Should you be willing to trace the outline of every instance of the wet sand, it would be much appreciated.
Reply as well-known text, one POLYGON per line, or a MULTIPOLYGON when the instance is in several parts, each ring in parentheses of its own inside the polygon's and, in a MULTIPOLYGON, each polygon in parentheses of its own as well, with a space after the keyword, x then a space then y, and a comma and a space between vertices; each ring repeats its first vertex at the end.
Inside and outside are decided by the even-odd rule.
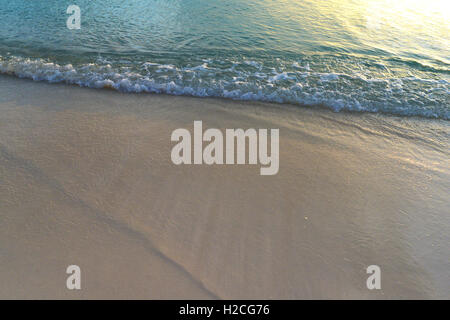
POLYGON ((143 94, 122 94, 116 92, 34 82, 0 75, 0 298, 57 299, 86 298, 140 298, 308 299, 312 298, 359 299, 450 298, 450 214, 449 125, 446 121, 388 116, 378 114, 336 113, 323 109, 261 103, 143 94), (172 131, 179 128, 193 129, 193 120, 202 120, 204 128, 280 128, 280 170, 276 176, 260 176, 259 165, 174 165, 170 159, 172 131), (79 265, 82 273, 81 290, 66 290, 66 267, 73 264, 79 265), (374 264, 381 267, 381 290, 368 290, 366 268, 374 264))

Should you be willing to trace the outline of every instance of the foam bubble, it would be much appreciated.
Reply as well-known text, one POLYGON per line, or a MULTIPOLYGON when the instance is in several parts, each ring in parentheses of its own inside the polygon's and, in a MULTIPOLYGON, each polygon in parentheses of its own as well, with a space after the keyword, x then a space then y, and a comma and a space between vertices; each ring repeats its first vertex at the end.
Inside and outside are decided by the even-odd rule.
POLYGON ((252 100, 305 105, 324 105, 336 111, 344 110, 376 112, 383 112, 401 115, 412 115, 450 120, 449 101, 449 82, 445 80, 425 79, 417 76, 377 78, 369 75, 347 74, 334 72, 302 71, 295 62, 289 64, 290 68, 285 67, 286 63, 279 61, 277 66, 267 66, 255 61, 215 61, 210 59, 194 66, 179 66, 172 64, 160 64, 156 62, 126 63, 97 59, 96 63, 90 63, 77 65, 69 64, 59 64, 49 61, 11 56, 4 57, 0 56, 0 72, 40 81, 59 82, 94 88, 111 88, 122 92, 135 93, 145 92, 204 97, 221 97, 240 100, 252 100))

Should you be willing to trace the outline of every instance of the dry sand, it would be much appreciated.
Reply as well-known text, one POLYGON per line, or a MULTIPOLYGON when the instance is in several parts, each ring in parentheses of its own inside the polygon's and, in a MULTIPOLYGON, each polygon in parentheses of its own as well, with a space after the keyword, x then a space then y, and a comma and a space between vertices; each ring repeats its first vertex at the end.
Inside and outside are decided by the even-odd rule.
POLYGON ((140 95, 41 83, 0 76, 0 298, 328 298, 385 299, 396 298, 450 298, 450 216, 449 123, 443 121, 364 114, 341 113, 293 106, 144 94, 140 95), (170 159, 172 131, 177 128, 192 128, 194 120, 202 120, 204 128, 280 128, 280 170, 276 176, 259 176, 259 166, 240 165, 228 166, 175 166, 170 159), (80 265, 82 274, 82 291, 66 290, 66 267, 72 264, 80 265), (380 265, 382 290, 368 290, 366 268, 373 264, 380 265))

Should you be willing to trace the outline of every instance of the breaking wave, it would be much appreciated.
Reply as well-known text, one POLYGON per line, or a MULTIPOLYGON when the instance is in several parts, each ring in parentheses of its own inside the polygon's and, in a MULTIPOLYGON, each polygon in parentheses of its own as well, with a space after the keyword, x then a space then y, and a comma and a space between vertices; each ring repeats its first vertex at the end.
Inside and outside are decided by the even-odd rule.
MULTIPOLYGON (((244 59, 226 59, 222 60, 204 59, 181 65, 144 61, 138 62, 126 60, 111 61, 100 58, 91 63, 81 63, 77 65, 58 63, 39 58, 27 58, 16 56, 0 56, 0 73, 52 83, 64 83, 93 88, 107 88, 128 93, 139 93, 143 92, 202 97, 219 97, 240 100, 249 100, 296 104, 309 106, 322 105, 337 111, 343 110, 356 111, 378 112, 409 116, 420 116, 430 118, 450 119, 449 100, 449 82, 444 79, 429 79, 415 75, 392 76, 392 72, 384 72, 390 67, 378 62, 372 64, 373 69, 380 69, 367 74, 351 72, 342 67, 342 72, 328 72, 314 68, 314 60, 280 61, 276 59, 271 63, 244 59)), ((367 63, 367 61, 352 61, 352 64, 359 63, 367 63)))

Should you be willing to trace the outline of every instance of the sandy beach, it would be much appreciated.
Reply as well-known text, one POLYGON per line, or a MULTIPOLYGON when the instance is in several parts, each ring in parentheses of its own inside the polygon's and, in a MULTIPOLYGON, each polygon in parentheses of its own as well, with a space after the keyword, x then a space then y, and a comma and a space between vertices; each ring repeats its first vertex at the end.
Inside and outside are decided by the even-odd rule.
POLYGON ((125 298, 206 299, 325 299, 407 299, 450 298, 449 127, 448 121, 364 113, 336 113, 325 109, 263 103, 144 94, 124 94, 109 90, 97 90, 0 76, 0 298, 57 299, 125 298), (178 128, 192 129, 194 120, 202 120, 205 128, 280 128, 280 169, 276 176, 260 176, 259 166, 245 165, 174 165, 170 159, 172 131, 178 128), (66 290, 66 267, 73 264, 79 265, 82 273, 82 290, 66 290), (374 264, 381 267, 382 290, 368 290, 366 268, 374 264))

